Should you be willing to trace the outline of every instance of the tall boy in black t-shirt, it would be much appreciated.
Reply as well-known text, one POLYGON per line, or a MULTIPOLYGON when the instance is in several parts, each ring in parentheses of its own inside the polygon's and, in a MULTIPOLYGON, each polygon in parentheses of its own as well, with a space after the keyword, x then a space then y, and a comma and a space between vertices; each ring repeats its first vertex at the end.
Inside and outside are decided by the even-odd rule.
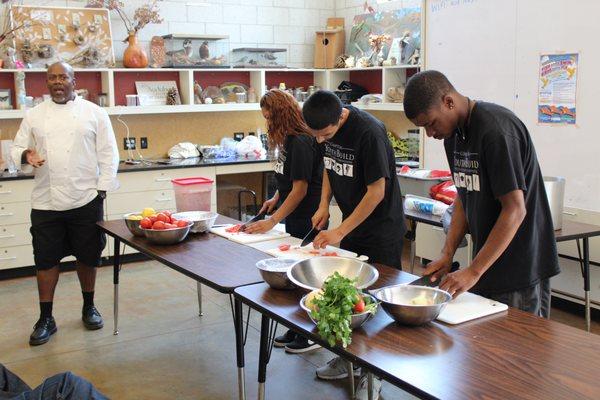
MULTIPOLYGON (((329 219, 329 205, 333 194, 342 212, 343 220, 339 227, 319 233, 313 242, 316 248, 322 248, 329 244, 341 242, 341 248, 367 255, 371 263, 381 264, 401 269, 402 242, 405 231, 403 209, 399 186, 396 176, 395 159, 384 124, 368 113, 352 107, 343 107, 337 95, 327 91, 318 91, 309 97, 303 107, 303 116, 321 148, 325 170, 323 177, 320 207, 313 217, 313 225, 320 229, 329 219)), ((317 370, 317 377, 324 379, 340 379, 348 376, 345 362, 337 358, 317 370)), ((358 384, 357 399, 364 395, 366 376, 358 384)), ((375 379, 375 392, 379 393, 382 384, 375 379)))
POLYGON ((451 224, 440 258, 430 263, 424 273, 431 274, 438 278, 449 271, 453 256, 464 235, 469 231, 473 240, 475 254, 471 266, 445 276, 439 287, 456 296, 468 290, 538 315, 548 317, 550 308, 550 277, 560 273, 550 211, 539 165, 529 132, 516 115, 506 108, 490 103, 473 101, 457 92, 445 76, 438 71, 424 71, 413 76, 409 81, 405 92, 404 107, 406 116, 419 126, 424 127, 428 136, 444 140, 446 154, 458 192, 451 224))

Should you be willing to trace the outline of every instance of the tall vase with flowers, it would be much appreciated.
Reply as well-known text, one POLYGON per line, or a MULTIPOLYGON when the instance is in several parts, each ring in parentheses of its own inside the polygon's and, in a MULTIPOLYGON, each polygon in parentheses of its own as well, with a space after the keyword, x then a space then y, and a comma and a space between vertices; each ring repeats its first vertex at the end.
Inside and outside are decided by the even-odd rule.
POLYGON ((132 19, 124 12, 124 2, 116 0, 88 0, 87 7, 106 8, 117 13, 117 14, 123 22, 128 32, 128 37, 122 41, 129 43, 123 55, 123 65, 127 68, 144 68, 148 66, 148 58, 146 53, 138 41, 137 33, 148 24, 158 24, 163 21, 159 13, 158 0, 152 0, 136 9, 132 19))

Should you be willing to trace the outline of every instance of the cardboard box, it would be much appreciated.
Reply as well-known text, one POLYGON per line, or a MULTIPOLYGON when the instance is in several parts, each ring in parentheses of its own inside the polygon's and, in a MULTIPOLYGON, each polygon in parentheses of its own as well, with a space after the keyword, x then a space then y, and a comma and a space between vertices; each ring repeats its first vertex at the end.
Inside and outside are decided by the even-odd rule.
POLYGON ((334 68, 335 62, 337 57, 344 53, 345 45, 344 18, 328 18, 327 23, 327 29, 316 31, 315 45, 314 66, 316 68, 334 68))

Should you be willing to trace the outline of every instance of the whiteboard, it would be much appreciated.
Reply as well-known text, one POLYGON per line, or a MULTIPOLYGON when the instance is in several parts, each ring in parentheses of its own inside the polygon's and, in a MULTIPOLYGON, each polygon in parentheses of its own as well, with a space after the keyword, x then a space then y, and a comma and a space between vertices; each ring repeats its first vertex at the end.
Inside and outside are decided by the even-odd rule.
MULTIPOLYGON (((543 175, 562 176, 566 178, 565 206, 600 212, 600 112, 593 109, 600 97, 600 68, 600 53, 597 49, 600 27, 597 21, 600 10, 600 0, 579 0, 575 2, 560 0, 428 0, 426 11, 426 69, 436 69, 446 74, 458 91, 472 98, 500 104, 514 111, 530 130, 543 175), (540 54, 559 52, 580 52, 579 60, 577 104, 577 126, 550 126, 537 124, 537 78, 540 54)), ((441 142, 426 138, 424 144, 424 163, 426 168, 448 168, 441 142)))

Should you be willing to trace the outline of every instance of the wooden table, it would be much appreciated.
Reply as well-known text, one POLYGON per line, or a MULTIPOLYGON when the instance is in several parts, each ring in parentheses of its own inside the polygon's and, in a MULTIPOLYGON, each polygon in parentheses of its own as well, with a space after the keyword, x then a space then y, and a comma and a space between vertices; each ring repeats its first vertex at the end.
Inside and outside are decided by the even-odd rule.
MULTIPOLYGON (((563 224, 562 229, 555 231, 555 239, 557 243, 571 240, 575 240, 577 244, 580 264, 584 283, 585 303, 585 312, 586 328, 589 333, 591 326, 590 274, 589 237, 600 236, 600 226, 588 224, 567 220, 563 220, 563 224), (580 239, 582 243, 580 246, 580 239)), ((410 260, 412 273, 415 259, 415 243, 416 227, 418 223, 424 223, 435 226, 441 227, 442 225, 440 217, 425 214, 404 209, 404 213, 409 222, 410 232, 406 235, 411 241, 411 256, 410 260)))
MULTIPOLYGON (((177 245, 165 246, 151 244, 144 238, 133 236, 127 228, 123 220, 99 221, 99 226, 103 231, 114 239, 114 261, 113 272, 114 294, 114 334, 118 335, 118 307, 119 289, 120 247, 121 243, 128 245, 151 258, 197 281, 200 315, 202 315, 201 300, 201 288, 200 284, 204 284, 222 293, 232 296, 234 289, 241 286, 264 282, 254 265, 257 261, 265 258, 265 253, 244 245, 243 246, 211 233, 201 234, 190 234, 185 241, 177 245)), ((242 303, 238 298, 232 298, 232 312, 235 328, 239 399, 245 399, 244 353, 244 339, 242 309, 242 303)), ((236 223, 232 219, 220 216, 216 223, 236 223)))
MULTIPOLYGON (((317 335, 315 326, 299 306, 301 292, 274 290, 264 283, 236 288, 235 297, 262 313, 259 367, 259 394, 264 394, 264 385, 271 344, 269 318, 301 333, 337 354, 416 396, 427 399, 563 399, 582 398, 597 399, 600 392, 600 337, 511 308, 508 311, 455 326, 435 322, 419 327, 399 326, 380 309, 375 318, 353 332, 352 343, 345 349, 338 346, 332 348, 317 335)), ((385 283, 407 282, 417 277, 406 272, 385 278, 375 286, 385 283)))

